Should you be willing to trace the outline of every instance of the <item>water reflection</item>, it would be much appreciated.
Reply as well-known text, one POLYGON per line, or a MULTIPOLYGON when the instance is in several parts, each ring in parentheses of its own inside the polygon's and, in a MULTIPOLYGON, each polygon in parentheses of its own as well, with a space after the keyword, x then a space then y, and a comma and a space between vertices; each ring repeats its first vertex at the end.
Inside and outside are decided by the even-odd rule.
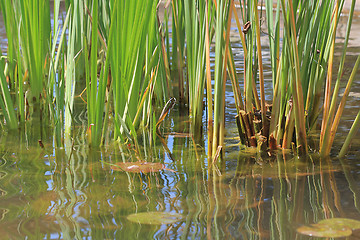
POLYGON ((229 154, 226 160, 216 168, 209 167, 201 146, 195 145, 191 137, 179 137, 170 133, 164 140, 169 147, 166 151, 159 142, 148 161, 161 162, 174 171, 165 170, 148 174, 113 171, 107 163, 114 163, 124 161, 138 161, 136 154, 125 146, 121 147, 115 146, 104 151, 88 149, 86 145, 75 141, 70 148, 57 150, 51 153, 38 147, 19 143, 16 147, 1 148, 2 163, 0 167, 1 178, 0 185, 0 228, 4 237, 20 238, 79 239, 84 238, 105 239, 175 239, 179 238, 214 239, 308 239, 295 231, 297 227, 331 217, 343 217, 360 219, 359 208, 359 200, 358 169, 351 160, 341 159, 319 159, 315 154, 305 159, 298 159, 286 154, 274 154, 271 158, 255 153, 245 153, 235 157, 229 154), (151 211, 181 213, 185 218, 173 224, 155 225, 133 223, 126 218, 130 214, 151 211), (171 152, 171 159, 167 151, 171 152))

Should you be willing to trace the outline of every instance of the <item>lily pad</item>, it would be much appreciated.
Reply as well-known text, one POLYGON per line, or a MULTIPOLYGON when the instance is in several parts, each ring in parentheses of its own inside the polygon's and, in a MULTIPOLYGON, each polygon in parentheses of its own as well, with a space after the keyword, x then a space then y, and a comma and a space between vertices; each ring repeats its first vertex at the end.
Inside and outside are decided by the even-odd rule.
POLYGON ((318 224, 325 225, 329 227, 334 228, 338 227, 339 228, 343 227, 347 227, 353 230, 360 229, 360 221, 352 219, 344 218, 332 218, 328 219, 325 219, 318 222, 318 224))
POLYGON ((341 237, 345 237, 349 236, 353 233, 352 232, 351 228, 347 227, 339 228, 332 228, 325 225, 319 224, 313 224, 310 226, 304 226, 297 228, 297 232, 306 235, 316 237, 334 237, 332 238, 341 237))
POLYGON ((152 162, 147 162, 139 161, 137 162, 119 162, 111 165, 111 169, 115 171, 122 171, 134 173, 140 173, 159 172, 159 171, 164 169, 169 170, 167 169, 166 169, 164 164, 152 162))
POLYGON ((355 219, 339 218, 331 218, 329 219, 325 219, 320 221, 316 224, 312 224, 309 226, 303 226, 298 228, 297 231, 302 234, 311 236, 320 237, 344 237, 349 236, 352 234, 352 230, 360 229, 360 221, 354 220, 355 219))
POLYGON ((140 213, 130 214, 127 218, 130 221, 138 223, 143 224, 157 225, 170 224, 181 221, 184 217, 182 215, 177 213, 163 212, 144 212, 140 213))

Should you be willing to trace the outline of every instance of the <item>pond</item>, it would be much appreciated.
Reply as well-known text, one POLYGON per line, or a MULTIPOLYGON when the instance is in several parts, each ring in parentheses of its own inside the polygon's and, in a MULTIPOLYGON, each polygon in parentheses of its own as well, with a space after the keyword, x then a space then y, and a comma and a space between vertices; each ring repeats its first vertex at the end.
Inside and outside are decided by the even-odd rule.
MULTIPOLYGON (((34 119, 25 126, 24 131, 3 132, 0 137, 0 234, 3 239, 190 239, 317 239, 297 233, 297 228, 328 218, 347 218, 360 220, 360 136, 355 138, 345 159, 331 157, 321 160, 316 152, 300 159, 287 151, 271 155, 239 150, 239 140, 234 117, 236 113, 230 82, 228 84, 226 126, 226 153, 220 167, 211 168, 206 156, 206 136, 202 136, 203 144, 196 143, 188 133, 188 117, 177 104, 165 119, 162 129, 165 137, 156 139, 157 148, 149 148, 143 143, 144 151, 140 153, 134 151, 131 145, 112 144, 99 149, 88 148, 86 134, 87 122, 85 104, 81 98, 76 98, 74 135, 65 140, 65 149, 55 149, 52 128, 39 128, 38 119, 34 119), (114 163, 140 160, 163 163, 152 167, 133 164, 130 168, 142 168, 141 172, 135 171, 127 172, 115 167, 114 163), (39 132, 42 137, 43 149, 38 142, 39 132), (143 216, 139 213, 150 213, 143 216)), ((333 148, 333 157, 339 151, 360 105, 360 74, 358 70, 333 148)), ((360 49, 360 36, 352 35, 343 79, 347 79, 360 49)), ((243 62, 241 45, 234 29, 232 38, 235 61, 243 62)), ((265 47, 265 76, 272 77, 266 71, 270 64, 265 47)), ((360 231, 354 230, 348 239, 360 239, 360 231)), ((360 28, 360 18, 354 18, 354 32, 360 28)), ((345 27, 339 27, 338 39, 341 39, 345 27)), ((85 86, 77 88, 79 94, 85 86)))

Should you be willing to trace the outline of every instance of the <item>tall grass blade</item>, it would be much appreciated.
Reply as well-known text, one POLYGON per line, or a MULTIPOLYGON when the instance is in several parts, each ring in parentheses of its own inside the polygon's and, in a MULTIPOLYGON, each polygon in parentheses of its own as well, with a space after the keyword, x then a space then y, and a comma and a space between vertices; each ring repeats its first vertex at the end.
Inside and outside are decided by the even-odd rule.
POLYGON ((1 90, 0 105, 4 115, 6 123, 6 126, 10 129, 14 129, 18 126, 18 122, 16 116, 13 103, 11 99, 10 94, 9 88, 4 74, 5 63, 5 59, 1 56, 1 52, 0 55, 0 86, 1 90))
POLYGON ((360 111, 359 111, 348 134, 340 151, 338 157, 340 158, 344 157, 351 143, 351 142, 358 132, 358 131, 360 127, 360 111))
POLYGON ((216 18, 215 41, 215 67, 214 78, 215 82, 214 93, 214 127, 212 145, 212 156, 214 159, 218 146, 223 146, 224 140, 224 133, 225 121, 224 117, 225 111, 225 88, 226 76, 227 58, 229 42, 230 21, 232 12, 231 7, 233 5, 226 1, 221 0, 217 2, 216 11, 216 18), (225 32, 225 38, 223 37, 225 32))
POLYGON ((326 156, 329 155, 335 136, 343 111, 345 108, 345 104, 351 88, 353 81, 355 77, 360 64, 360 56, 358 56, 357 61, 356 61, 346 87, 342 98, 335 116, 329 133, 328 140, 324 140, 320 152, 322 156, 326 156))
POLYGON ((209 159, 211 159, 212 153, 212 145, 213 127, 213 102, 211 77, 210 56, 210 50, 209 17, 209 10, 211 5, 209 4, 209 0, 206 0, 205 17, 205 46, 206 76, 206 96, 207 100, 208 120, 207 125, 208 133, 207 131, 208 137, 208 155, 209 159))
POLYGON ((254 9, 254 18, 256 30, 256 42, 258 58, 259 74, 260 95, 261 106, 262 126, 262 135, 267 138, 268 138, 268 132, 269 128, 268 121, 266 115, 267 109, 266 111, 265 104, 265 92, 263 68, 262 59, 261 45, 260 36, 260 21, 258 15, 258 4, 253 3, 254 9))

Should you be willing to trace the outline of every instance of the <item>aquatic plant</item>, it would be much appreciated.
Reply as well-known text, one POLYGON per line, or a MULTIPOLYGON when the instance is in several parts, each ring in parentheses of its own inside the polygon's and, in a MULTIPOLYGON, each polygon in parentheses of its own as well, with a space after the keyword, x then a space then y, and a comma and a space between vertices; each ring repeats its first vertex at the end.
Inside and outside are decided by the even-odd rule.
MULTIPOLYGON (((48 61, 48 55, 50 44, 50 27, 51 23, 49 2, 47 2, 32 0, 34 1, 1 1, 1 9, 4 21, 8 39, 7 70, 7 77, 9 81, 9 90, 17 92, 15 106, 7 106, 12 107, 19 106, 20 120, 24 121, 26 112, 33 111, 33 107, 25 109, 26 103, 27 106, 35 104, 40 105, 41 97, 45 97, 43 93, 44 78, 48 61), (24 90, 24 82, 32 87, 24 90), (26 90, 26 98, 23 98, 26 90)), ((14 127, 13 122, 8 125, 14 127)))
POLYGON ((50 7, 49 2, 31 0, 33 1, 1 1, 1 9, 6 30, 8 40, 6 61, 2 70, 7 80, 3 85, 3 95, 6 99, 6 107, 2 108, 4 112, 9 112, 5 115, 7 127, 11 129, 18 127, 18 122, 23 123, 34 118, 40 119, 40 124, 47 121, 49 117, 53 123, 62 125, 61 117, 58 110, 54 111, 54 105, 59 109, 59 101, 61 94, 56 98, 56 94, 64 88, 57 88, 61 82, 57 76, 58 68, 61 64, 60 62, 64 59, 62 49, 66 26, 69 18, 64 21, 62 31, 59 25, 60 11, 60 1, 54 1, 54 22, 51 26, 50 7), (15 111, 16 118, 12 117, 6 117, 6 115, 11 116, 11 111, 15 111), (8 97, 10 92, 15 92, 11 100, 8 97), (55 82, 60 83, 55 86, 55 82))
MULTIPOLYGON (((323 123, 320 138, 321 145, 320 150, 323 156, 329 155, 332 142, 327 136, 330 128, 327 118, 333 118, 339 83, 332 94, 331 88, 332 70, 336 29, 343 4, 343 1, 290 1, 277 1, 274 20, 273 1, 266 1, 265 6, 270 49, 273 90, 272 104, 265 104, 264 84, 262 70, 260 32, 258 9, 259 5, 250 1, 245 1, 241 6, 243 22, 247 20, 249 25, 255 25, 255 30, 252 28, 239 30, 245 53, 244 108, 239 108, 239 133, 241 139, 246 139, 245 144, 249 146, 256 146, 260 143, 266 145, 271 149, 276 149, 278 144, 284 149, 290 148, 293 143, 300 153, 306 153, 308 148, 307 143, 307 134, 313 130, 319 115, 322 85, 326 82, 326 87, 324 104, 323 123), (258 93, 254 85, 257 75, 259 79, 260 100, 257 100, 258 93), (334 96, 330 110, 330 94, 334 96), (283 13, 283 22, 280 21, 280 12, 283 13), (282 39, 280 35, 280 28, 283 28, 282 39), (246 49, 255 49, 253 54, 246 49)), ((347 35, 343 52, 343 59, 345 57, 353 10, 353 6, 351 7, 347 35)), ((335 133, 337 125, 341 115, 340 109, 332 128, 332 137, 335 133)), ((342 66, 338 75, 338 83, 342 75, 342 66)), ((355 64, 353 72, 357 70, 359 65, 355 64)), ((353 78, 349 78, 349 87, 353 78)))
POLYGON ((88 143, 95 147, 102 145, 110 136, 115 140, 132 143, 139 150, 139 135, 143 144, 150 146, 156 142, 156 135, 162 138, 158 124, 166 115, 158 117, 158 111, 172 97, 176 97, 183 110, 187 108, 191 119, 190 132, 196 142, 202 137, 203 109, 206 104, 208 145, 208 156, 214 160, 221 156, 225 133, 225 82, 230 79, 233 89, 237 113, 236 119, 241 145, 248 147, 257 147, 260 151, 295 148, 300 154, 308 152, 308 136, 316 127, 319 115, 319 109, 323 109, 319 151, 324 156, 329 155, 346 99, 360 61, 356 62, 337 112, 335 111, 340 80, 342 75, 354 8, 354 0, 350 10, 346 36, 336 84, 332 85, 336 30, 344 1, 288 1, 278 0, 274 6, 272 0, 266 0, 264 7, 257 1, 239 1, 240 19, 233 0, 214 1, 204 0, 191 1, 175 0, 166 2, 163 17, 159 13, 160 2, 155 0, 125 2, 121 1, 81 0, 65 1, 66 16, 61 16, 61 0, 54 1, 54 25, 51 24, 49 4, 37 0, 27 1, 2 1, 1 4, 8 40, 7 58, 1 60, 0 69, 5 75, 0 74, 2 94, 0 103, 7 128, 16 128, 19 122, 26 122, 36 116, 43 121, 49 117, 55 130, 56 146, 63 146, 64 136, 70 138, 75 108, 74 103, 78 86, 85 82, 86 105, 88 121, 88 143), (236 21, 244 53, 243 78, 243 91, 241 89, 230 41, 230 28, 232 18, 236 21), (265 93, 265 85, 262 43, 262 15, 266 15, 266 26, 270 50, 273 93, 269 97, 265 93), (322 85, 325 85, 324 105, 321 101, 322 85), (214 47, 214 55, 210 56, 210 47, 214 47), (178 91, 173 90, 171 84, 177 85, 178 91), (109 123, 113 123, 114 129, 108 129, 109 123), (16 94, 11 96, 13 90, 16 94))
POLYGON ((7 126, 11 129, 13 129, 17 127, 17 121, 14 107, 13 102, 10 96, 10 92, 8 87, 4 73, 5 65, 4 61, 5 62, 4 58, 0 58, 0 83, 1 93, 0 102, 0 106, 3 111, 3 113, 7 126))

